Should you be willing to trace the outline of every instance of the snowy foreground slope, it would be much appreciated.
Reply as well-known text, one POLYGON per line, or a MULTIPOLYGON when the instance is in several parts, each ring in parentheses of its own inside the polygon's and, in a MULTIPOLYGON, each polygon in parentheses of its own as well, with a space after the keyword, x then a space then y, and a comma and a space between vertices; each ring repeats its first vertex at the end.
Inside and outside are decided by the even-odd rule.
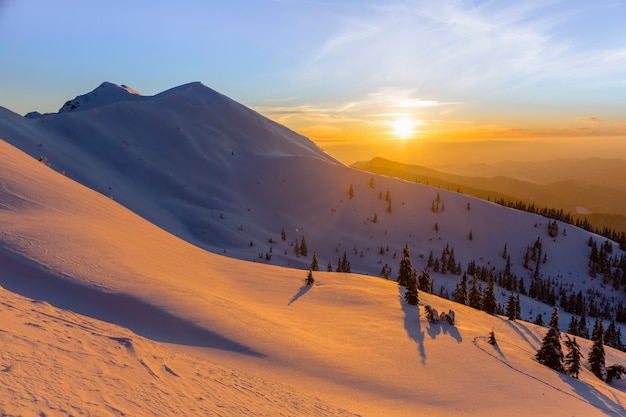
MULTIPOLYGON (((346 415, 447 415, 480 416, 573 415, 582 416, 625 415, 626 396, 623 385, 605 385, 584 368, 579 381, 554 372, 532 359, 547 329, 522 322, 511 322, 423 293, 420 300, 441 310, 456 309, 457 327, 426 322, 423 308, 405 306, 395 282, 354 274, 316 272, 317 286, 303 287, 304 271, 236 260, 207 252, 152 225, 115 202, 59 174, 6 143, 0 142, 0 309, 2 320, 0 324, 0 412, 6 415, 346 415), (500 348, 487 344, 487 334, 494 329, 500 348)), ((607 364, 625 362, 624 354, 607 347, 607 364)), ((587 341, 581 341, 585 355, 591 347, 587 341)))

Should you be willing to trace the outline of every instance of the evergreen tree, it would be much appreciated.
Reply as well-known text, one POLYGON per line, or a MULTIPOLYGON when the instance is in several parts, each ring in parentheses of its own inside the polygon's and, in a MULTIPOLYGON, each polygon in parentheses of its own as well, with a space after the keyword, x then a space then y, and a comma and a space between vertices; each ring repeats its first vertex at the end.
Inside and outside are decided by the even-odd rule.
POLYGON ((318 271, 319 269, 319 267, 317 257, 315 252, 314 250, 311 262, 310 269, 313 271, 318 271))
POLYGON ((286 241, 287 237, 286 238, 286 233, 284 227, 283 227, 281 231, 281 239, 284 241, 286 241))
POLYGON ((418 289, 427 293, 432 293, 432 283, 431 278, 429 274, 426 270, 422 270, 424 271, 421 271, 418 277, 417 284, 418 282, 418 289))
POLYGON ((506 314, 509 320, 514 321, 516 320, 518 315, 516 298, 513 293, 512 291, 509 296, 507 302, 506 310, 505 314, 506 314))
POLYGON ((548 332, 544 338, 541 347, 535 356, 538 362, 559 372, 563 372, 563 365, 564 357, 561 346, 560 338, 559 321, 558 308, 555 308, 551 318, 548 332))
POLYGON ((419 300, 417 284, 417 271, 414 269, 411 273, 406 285, 405 300, 407 304, 417 306, 419 300))
POLYGON ((591 372, 604 382, 606 379, 606 374, 605 355, 603 339, 604 335, 603 325, 602 320, 597 319, 593 328, 592 337, 593 344, 588 358, 591 372))
POLYGON ((568 351, 565 357, 565 373, 577 379, 579 375, 581 368, 581 359, 583 355, 580 350, 580 347, 576 341, 575 336, 572 340, 567 334, 566 336, 565 345, 568 351))
POLYGON ((298 242, 298 238, 296 237, 294 244, 294 252, 296 255, 296 257, 299 256, 300 252, 300 247, 298 242))
POLYGON ((478 279, 477 275, 474 275, 472 281, 471 287, 469 293, 469 306, 476 309, 481 309, 481 301, 482 295, 480 290, 478 287, 478 279))
POLYGON ((327 272, 333 272, 332 265, 330 261, 329 261, 327 265, 327 272))
POLYGON ((541 313, 538 313, 534 321, 534 324, 541 326, 545 326, 544 325, 543 317, 541 313))
POLYGON ((578 334, 580 338, 589 339, 589 330, 587 325, 586 316, 586 315, 583 309, 579 322, 578 334))
POLYGON ((354 190, 353 185, 351 182, 349 189, 349 197, 351 200, 354 196, 354 190))
POLYGON ((623 347, 620 337, 618 333, 618 329, 614 320, 612 320, 609 325, 604 335, 604 339, 605 345, 621 350, 623 347))
POLYGON ((568 333, 572 334, 572 335, 576 336, 580 335, 578 333, 579 325, 577 317, 574 315, 572 315, 570 322, 568 326, 568 333))
POLYGON ((493 329, 492 330, 490 333, 489 340, 488 338, 488 343, 492 345, 493 346, 497 346, 497 343, 493 329))
POLYGON ((341 272, 351 273, 351 271, 350 262, 348 261, 346 252, 345 250, 342 258, 341 261, 341 272))
POLYGON ((453 293, 453 300, 458 303, 463 304, 467 304, 467 275, 468 274, 464 273, 460 282, 453 293))
POLYGON ((492 273, 489 278, 487 290, 485 292, 482 299, 481 305, 483 310, 489 314, 495 314, 497 309, 497 301, 495 295, 495 278, 492 273))
POLYGON ((311 270, 309 270, 307 276, 307 277, 305 280, 306 285, 310 286, 314 285, 315 281, 311 270))
POLYGON ((410 279, 411 275, 413 271, 413 268, 410 256, 410 250, 407 242, 403 250, 403 255, 399 265, 399 270, 397 278, 397 281, 400 285, 405 286, 407 285, 410 279))
POLYGON ((300 247, 300 254, 305 257, 309 256, 308 255, 308 249, 304 235, 303 235, 301 240, 300 247))
POLYGON ((626 367, 625 367, 621 365, 617 364, 615 365, 609 366, 607 369, 607 373, 606 382, 609 383, 613 381, 615 379, 621 379, 621 378, 625 373, 626 375, 626 367))

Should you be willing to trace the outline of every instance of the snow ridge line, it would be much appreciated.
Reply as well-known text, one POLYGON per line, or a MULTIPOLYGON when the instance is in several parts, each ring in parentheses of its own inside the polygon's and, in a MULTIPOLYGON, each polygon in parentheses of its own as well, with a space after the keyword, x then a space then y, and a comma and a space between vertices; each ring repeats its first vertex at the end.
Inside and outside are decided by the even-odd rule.
MULTIPOLYGON (((515 371, 539 382, 557 391, 586 403, 592 406, 603 410, 610 413, 615 413, 618 411, 607 408, 601 405, 597 405, 582 397, 569 393, 521 370, 516 368, 506 361, 483 348, 478 343, 479 338, 487 343, 488 337, 484 336, 476 336, 472 342, 477 348, 506 366, 515 371)), ((620 415, 626 415, 626 410, 616 398, 616 402, 620 407, 623 414, 620 415)), ((498 341, 498 343, 503 343, 502 341, 498 341)), ((504 343, 508 343, 505 340, 504 343)))

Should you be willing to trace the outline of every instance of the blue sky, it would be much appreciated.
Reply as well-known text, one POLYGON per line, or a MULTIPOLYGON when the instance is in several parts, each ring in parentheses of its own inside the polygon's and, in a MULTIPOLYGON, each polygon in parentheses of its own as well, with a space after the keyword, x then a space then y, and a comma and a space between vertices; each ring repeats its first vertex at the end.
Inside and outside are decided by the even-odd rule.
POLYGON ((626 4, 616 0, 576 1, 328 1, 324 0, 190 1, 46 1, 0 0, 0 105, 22 114, 32 110, 55 112, 65 100, 93 89, 103 81, 126 84, 148 96, 189 81, 199 81, 289 126, 327 146, 368 143, 399 139, 392 134, 399 118, 412 122, 411 140, 507 139, 525 137, 601 136, 626 137, 626 4))

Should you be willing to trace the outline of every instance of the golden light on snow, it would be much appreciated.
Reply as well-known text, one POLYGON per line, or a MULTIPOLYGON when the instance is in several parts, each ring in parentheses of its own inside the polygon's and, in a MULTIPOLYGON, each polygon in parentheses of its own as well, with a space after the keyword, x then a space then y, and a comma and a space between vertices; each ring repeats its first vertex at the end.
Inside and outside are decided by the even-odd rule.
POLYGON ((412 118, 406 115, 402 115, 393 121, 389 121, 388 123, 392 128, 392 132, 397 138, 402 139, 407 139, 413 136, 417 133, 416 126, 420 125, 421 121, 412 118))

